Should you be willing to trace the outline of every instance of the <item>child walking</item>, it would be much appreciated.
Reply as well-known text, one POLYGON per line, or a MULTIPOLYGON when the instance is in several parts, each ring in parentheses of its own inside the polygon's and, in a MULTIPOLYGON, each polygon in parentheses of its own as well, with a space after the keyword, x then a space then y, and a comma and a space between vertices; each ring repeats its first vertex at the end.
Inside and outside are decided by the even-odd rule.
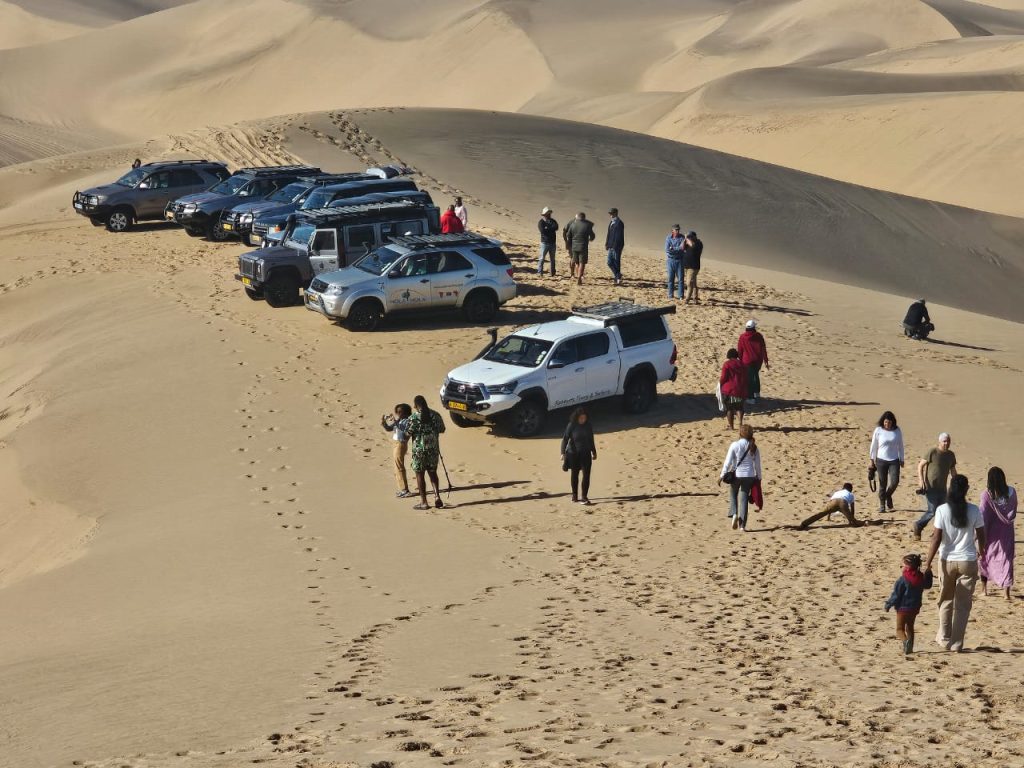
POLYGON ((921 607, 924 589, 930 589, 933 584, 933 575, 930 569, 923 572, 920 569, 922 558, 917 554, 906 554, 903 559, 902 575, 895 583, 892 594, 884 605, 887 612, 892 608, 896 608, 896 634, 898 639, 902 641, 904 654, 908 655, 913 652, 915 619, 921 607))

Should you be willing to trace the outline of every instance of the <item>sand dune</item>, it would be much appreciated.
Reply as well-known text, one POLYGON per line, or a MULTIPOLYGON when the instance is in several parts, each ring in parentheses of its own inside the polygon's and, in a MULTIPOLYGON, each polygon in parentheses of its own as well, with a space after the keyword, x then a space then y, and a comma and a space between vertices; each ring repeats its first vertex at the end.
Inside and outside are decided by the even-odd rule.
POLYGON ((7 0, 0 0, 0 50, 33 45, 69 37, 82 32, 83 26, 41 17, 27 11, 7 0))

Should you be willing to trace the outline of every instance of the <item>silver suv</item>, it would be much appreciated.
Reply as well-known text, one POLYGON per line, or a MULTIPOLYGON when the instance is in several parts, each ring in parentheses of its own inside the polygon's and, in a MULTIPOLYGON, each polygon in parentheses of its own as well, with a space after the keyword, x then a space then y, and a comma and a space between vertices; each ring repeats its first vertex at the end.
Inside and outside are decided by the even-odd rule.
POLYGON ((343 320, 352 331, 370 331, 376 329, 383 317, 393 314, 451 309, 460 310, 468 322, 485 323, 493 319, 500 306, 516 296, 516 288, 511 263, 498 241, 473 233, 395 237, 392 242, 369 253, 350 267, 320 274, 313 279, 305 294, 305 307, 336 321, 343 320))
POLYGON ((88 217, 95 226, 105 226, 112 232, 125 232, 137 221, 162 219, 165 206, 173 199, 209 188, 231 175, 224 164, 205 160, 182 160, 149 163, 133 169, 113 183, 76 192, 73 197, 73 208, 79 214, 88 217))

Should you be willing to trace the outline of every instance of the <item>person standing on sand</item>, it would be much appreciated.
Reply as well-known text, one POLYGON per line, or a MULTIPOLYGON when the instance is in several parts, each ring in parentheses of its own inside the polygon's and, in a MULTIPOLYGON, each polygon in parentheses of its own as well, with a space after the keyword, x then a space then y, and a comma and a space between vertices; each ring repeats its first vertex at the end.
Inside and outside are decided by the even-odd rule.
POLYGON ((732 528, 746 532, 749 495, 754 484, 761 479, 761 455, 754 439, 754 433, 751 425, 741 425, 739 429, 739 438, 729 446, 718 482, 719 486, 724 482, 729 483, 729 516, 732 528))
POLYGON ((926 573, 930 571, 934 557, 938 553, 940 561, 940 590, 938 606, 939 627, 936 636, 936 642, 948 650, 961 653, 972 605, 972 598, 978 576, 978 557, 985 558, 986 540, 984 524, 978 507, 967 502, 968 480, 965 475, 956 475, 951 479, 947 502, 939 506, 935 513, 934 528, 926 560, 926 573))
POLYGON ((740 426, 743 426, 744 404, 747 394, 747 373, 746 368, 739 359, 739 353, 734 347, 727 351, 727 359, 722 368, 720 375, 720 385, 722 401, 726 414, 728 429, 732 430, 734 426, 734 416, 738 413, 740 426))
POLYGON ((461 233, 464 231, 462 222, 456 214, 454 205, 449 205, 447 209, 440 217, 440 226, 442 234, 452 234, 461 233))
POLYGON ((412 464, 417 480, 420 503, 413 507, 417 510, 425 510, 430 508, 427 499, 425 475, 429 476, 435 495, 435 507, 440 508, 444 506, 440 496, 439 479, 437 473, 437 468, 440 456, 439 435, 447 430, 440 414, 429 409, 426 399, 421 395, 414 397, 414 412, 410 417, 407 424, 407 433, 412 440, 412 464))
POLYGON ((564 469, 570 470, 570 478, 572 494, 572 502, 590 506, 589 493, 592 462, 597 460, 597 454, 593 430, 587 410, 579 406, 572 413, 561 443, 561 455, 564 469), (582 473, 582 487, 579 485, 582 473))
POLYGON ((412 412, 411 407, 405 403, 395 405, 392 416, 382 415, 381 424, 384 430, 393 433, 394 446, 393 451, 394 468, 398 489, 395 495, 399 498, 409 497, 410 493, 406 468, 406 457, 408 449, 409 437, 407 433, 408 420, 412 412))
POLYGON ((696 232, 691 230, 687 233, 682 250, 682 266, 686 280, 687 291, 685 303, 700 304, 697 280, 701 265, 701 257, 703 249, 703 243, 699 239, 696 232))
POLYGON ((878 477, 879 512, 894 508, 892 496, 900 482, 900 470, 905 464, 903 437, 895 416, 890 410, 882 414, 872 436, 869 452, 871 464, 876 470, 878 477))
POLYGON ((937 447, 931 449, 920 461, 918 467, 919 494, 925 495, 927 507, 925 513, 916 521, 911 523, 912 533, 915 539, 920 540, 922 532, 935 515, 937 507, 946 502, 947 492, 947 484, 950 478, 956 478, 956 454, 950 450, 951 436, 944 432, 939 435, 937 447))
POLYGON ((464 203, 462 198, 459 196, 454 199, 454 211, 461 223, 463 232, 468 230, 468 210, 464 203))
POLYGON ((555 259, 556 247, 556 237, 559 226, 557 221, 552 217, 553 211, 548 207, 544 207, 538 225, 540 236, 540 257, 538 263, 537 275, 543 275, 544 270, 545 258, 550 255, 550 274, 555 277, 556 271, 555 259))
POLYGON ((607 253, 607 264, 613 275, 613 284, 618 286, 622 284, 621 267, 621 258, 624 247, 624 224, 618 215, 618 209, 613 207, 609 209, 608 213, 610 217, 605 245, 607 253))
POLYGON ((563 235, 567 249, 570 254, 572 269, 572 276, 576 278, 578 284, 582 284, 588 259, 589 243, 596 238, 592 222, 588 221, 584 212, 579 212, 573 220, 563 229, 563 235))
POLYGON ((754 404, 760 400, 760 379, 759 374, 762 364, 766 370, 770 370, 765 339, 757 330, 758 325, 755 319, 750 319, 746 324, 744 332, 740 335, 737 346, 741 361, 747 368, 748 374, 748 403, 754 404))
POLYGON ((886 613, 893 608, 897 610, 896 627, 896 636, 902 643, 903 652, 906 656, 913 652, 915 633, 915 623, 922 604, 923 590, 933 588, 933 575, 931 571, 921 572, 921 557, 917 553, 904 555, 901 576, 896 582, 891 595, 885 604, 886 613))
POLYGON ((681 234, 680 225, 675 223, 666 239, 665 243, 667 284, 667 297, 672 300, 676 285, 678 285, 678 299, 683 299, 684 287, 683 283, 682 260, 685 239, 681 234))
POLYGON ((982 492, 980 506, 987 544, 984 553, 979 562, 983 596, 988 596, 988 582, 1004 590, 1006 599, 1010 600, 1013 581, 1013 569, 1015 552, 1014 522, 1017 509, 1017 500, 1015 488, 1008 486, 1003 469, 993 466, 988 472, 987 489, 982 492))
POLYGON ((809 517, 800 523, 799 528, 805 529, 818 520, 838 512, 844 516, 851 527, 859 527, 865 524, 861 521, 857 520, 855 516, 855 498, 852 483, 846 482, 840 489, 833 493, 829 501, 821 511, 809 517))

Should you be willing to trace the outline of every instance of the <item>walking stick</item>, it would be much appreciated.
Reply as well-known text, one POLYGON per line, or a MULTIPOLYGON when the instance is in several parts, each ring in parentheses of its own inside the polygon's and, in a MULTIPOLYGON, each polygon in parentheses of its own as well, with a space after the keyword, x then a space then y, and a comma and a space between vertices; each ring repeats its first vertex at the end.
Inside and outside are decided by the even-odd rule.
POLYGON ((453 488, 447 468, 442 454, 439 451, 439 456, 441 463, 448 485, 446 491, 449 497, 451 492, 453 488))

